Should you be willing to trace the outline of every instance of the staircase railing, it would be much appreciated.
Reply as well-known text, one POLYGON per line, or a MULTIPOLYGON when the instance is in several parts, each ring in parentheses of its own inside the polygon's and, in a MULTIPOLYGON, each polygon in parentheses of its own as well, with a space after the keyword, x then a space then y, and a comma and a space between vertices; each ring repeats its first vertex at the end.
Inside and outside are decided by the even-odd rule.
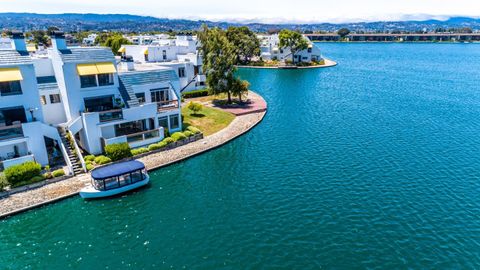
POLYGON ((192 80, 189 81, 186 86, 181 89, 180 92, 181 94, 192 82, 196 81, 197 75, 195 75, 192 80))
POLYGON ((69 172, 69 173, 67 174, 72 175, 74 174, 73 169, 73 163, 72 165, 71 161, 68 156, 68 153, 65 147, 63 142, 61 141, 60 140, 59 144, 61 151, 67 164, 67 165, 69 172))
POLYGON ((82 155, 79 147, 73 134, 70 130, 67 130, 67 133, 71 136, 73 144, 73 147, 78 158, 81 164, 82 168, 84 172, 87 172, 86 165, 85 161, 84 160, 83 155, 82 155))

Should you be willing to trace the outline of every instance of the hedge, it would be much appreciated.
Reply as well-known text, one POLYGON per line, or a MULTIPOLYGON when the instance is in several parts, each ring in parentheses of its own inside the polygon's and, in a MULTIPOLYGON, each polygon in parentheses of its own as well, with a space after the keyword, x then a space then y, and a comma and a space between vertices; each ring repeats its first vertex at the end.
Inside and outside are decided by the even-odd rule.
POLYGON ((178 141, 188 138, 181 132, 176 132, 172 134, 171 137, 174 141, 178 141))
POLYGON ((4 173, 7 181, 12 185, 14 186, 19 183, 30 180, 36 176, 39 176, 41 172, 41 165, 35 162, 31 161, 30 162, 26 162, 21 164, 12 166, 6 169, 5 169, 4 173))
POLYGON ((4 174, 5 173, 0 173, 0 191, 3 191, 9 184, 4 174))
POLYGON ((131 152, 133 156, 139 155, 142 154, 149 152, 149 149, 145 148, 139 148, 137 149, 132 149, 131 152))
POLYGON ((119 143, 117 144, 113 144, 105 146, 105 152, 108 157, 113 161, 117 161, 122 159, 127 158, 132 156, 132 153, 130 147, 128 143, 119 143))
POLYGON ((183 133, 186 137, 190 137, 194 135, 194 133, 190 131, 186 130, 188 131, 184 131, 183 133))
POLYGON ((176 141, 172 138, 170 137, 168 137, 163 140, 161 141, 164 142, 167 144, 170 144, 176 141))
POLYGON ((87 171, 91 171, 94 167, 94 165, 92 164, 86 164, 86 167, 87 171))
POLYGON ((93 162, 95 160, 95 156, 93 155, 88 155, 84 157, 84 159, 87 163, 88 161, 93 162))
POLYGON ((53 177, 58 177, 63 176, 65 175, 65 171, 63 169, 59 169, 52 172, 52 174, 53 177))
POLYGON ((202 90, 197 90, 184 93, 182 95, 183 98, 191 98, 207 96, 209 95, 209 90, 207 89, 200 89, 202 90))
POLYGON ((200 134, 201 132, 201 130, 193 126, 189 126, 188 125, 187 130, 195 134, 200 134))
POLYGON ((108 157, 101 155, 102 156, 97 156, 94 161, 95 161, 96 164, 101 165, 102 165, 112 162, 112 160, 108 157))

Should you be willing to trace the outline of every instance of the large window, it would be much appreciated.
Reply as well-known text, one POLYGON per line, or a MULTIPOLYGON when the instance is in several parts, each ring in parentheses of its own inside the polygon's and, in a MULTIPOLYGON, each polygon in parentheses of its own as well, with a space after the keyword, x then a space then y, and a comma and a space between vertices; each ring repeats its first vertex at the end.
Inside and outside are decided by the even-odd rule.
POLYGON ((169 99, 169 88, 160 88, 156 89, 152 89, 151 92, 151 102, 161 102, 168 101, 169 99))
POLYGON ((134 121, 115 125, 115 134, 117 137, 136 133, 144 131, 146 131, 146 121, 144 120, 140 120, 138 121, 134 121))
POLYGON ((99 112, 103 111, 112 110, 113 108, 113 96, 109 95, 111 96, 98 97, 94 98, 85 98, 84 100, 85 108, 87 112, 99 112))
POLYGON ((162 56, 163 60, 167 60, 167 54, 166 50, 163 50, 162 52, 162 56))
POLYGON ((162 128, 167 129, 169 128, 168 123, 168 117, 160 117, 158 118, 159 124, 159 126, 164 127, 162 128))
POLYGON ((82 75, 81 77, 80 75, 81 88, 97 87, 97 82, 96 75, 82 75))
POLYGON ((112 85, 114 84, 113 74, 98 74, 98 80, 99 86, 103 86, 112 85))
POLYGON ((60 103, 61 102, 60 95, 58 94, 51 94, 50 97, 50 103, 52 104, 56 103, 60 103))
POLYGON ((177 129, 181 126, 179 124, 180 120, 179 115, 170 115, 170 129, 177 129))
POLYGON ((1 96, 15 95, 19 95, 22 94, 22 90, 21 88, 20 81, 12 81, 8 82, 0 82, 0 88, 1 96))
POLYGON ((178 76, 181 78, 185 77, 185 69, 184 67, 180 67, 179 69, 178 67, 178 76))

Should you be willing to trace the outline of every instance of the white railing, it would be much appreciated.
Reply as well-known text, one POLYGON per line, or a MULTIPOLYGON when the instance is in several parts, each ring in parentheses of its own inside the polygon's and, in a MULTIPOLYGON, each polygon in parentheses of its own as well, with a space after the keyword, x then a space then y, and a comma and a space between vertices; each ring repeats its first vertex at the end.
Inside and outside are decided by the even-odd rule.
POLYGON ((7 169, 9 167, 27 162, 31 161, 35 161, 34 156, 32 155, 25 155, 27 156, 23 156, 16 158, 8 159, 1 162, 3 166, 3 169, 7 169))
POLYGON ((82 154, 81 153, 80 149, 73 134, 70 130, 67 130, 67 133, 70 135, 74 145, 73 145, 75 152, 78 157, 81 164, 82 168, 84 172, 87 172, 86 165, 82 154))
POLYGON ((68 159, 68 154, 64 145, 62 141, 60 139, 59 144, 60 148, 65 160, 67 164, 68 170, 68 175, 73 175, 73 166, 69 158, 68 159))

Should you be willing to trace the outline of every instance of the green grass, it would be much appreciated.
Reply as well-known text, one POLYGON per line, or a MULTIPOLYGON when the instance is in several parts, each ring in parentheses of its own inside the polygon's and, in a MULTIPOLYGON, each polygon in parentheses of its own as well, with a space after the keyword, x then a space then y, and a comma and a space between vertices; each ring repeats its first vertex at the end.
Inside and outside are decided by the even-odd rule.
POLYGON ((225 128, 232 122, 235 117, 233 114, 217 109, 205 106, 202 107, 204 108, 195 115, 189 109, 185 107, 182 108, 182 115, 183 119, 184 127, 186 127, 190 125, 199 128, 203 133, 206 136, 213 134, 225 128))

